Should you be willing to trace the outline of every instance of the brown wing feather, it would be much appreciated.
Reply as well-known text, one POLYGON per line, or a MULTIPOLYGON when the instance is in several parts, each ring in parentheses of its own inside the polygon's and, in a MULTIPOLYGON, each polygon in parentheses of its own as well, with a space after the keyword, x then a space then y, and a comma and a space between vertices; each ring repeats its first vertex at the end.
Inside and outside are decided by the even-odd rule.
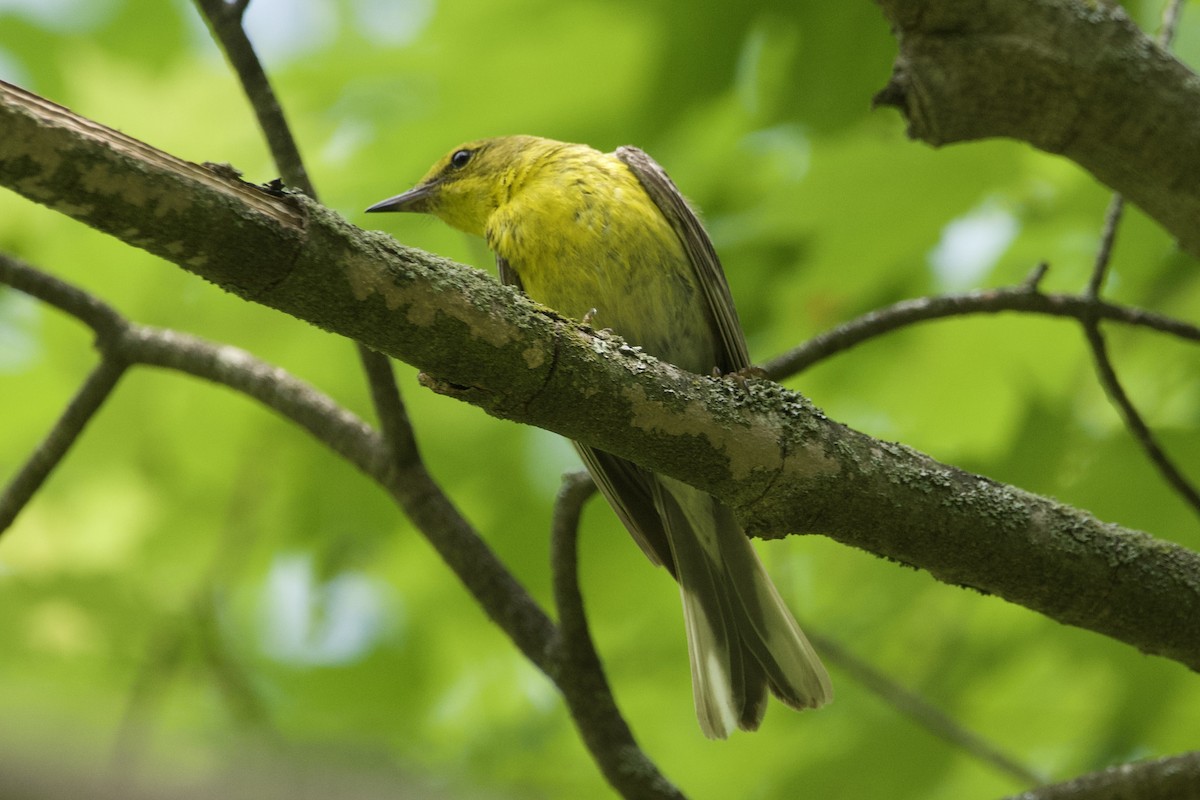
POLYGON ((632 170, 651 199, 658 207, 677 234, 687 254, 706 300, 711 318, 718 332, 723 362, 717 365, 723 373, 737 372, 751 366, 748 349, 728 284, 714 247, 700 220, 663 168, 647 154, 638 148, 624 145, 616 150, 615 155, 632 170))
POLYGON ((524 288, 518 274, 513 269, 506 259, 497 254, 495 258, 498 273, 501 283, 506 285, 513 286, 524 293, 524 288))
POLYGON ((575 442, 576 449, 600 490, 637 543, 653 564, 666 567, 673 576, 677 577, 676 567, 661 517, 657 511, 653 494, 654 479, 652 473, 626 460, 575 442))

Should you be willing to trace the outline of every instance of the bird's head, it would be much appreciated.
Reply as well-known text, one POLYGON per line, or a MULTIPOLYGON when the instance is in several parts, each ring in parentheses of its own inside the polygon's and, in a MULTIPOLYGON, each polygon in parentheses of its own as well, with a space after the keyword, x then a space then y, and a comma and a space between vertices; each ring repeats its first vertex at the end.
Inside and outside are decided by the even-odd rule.
POLYGON ((473 141, 459 145, 434 164, 414 188, 368 207, 367 212, 389 211, 431 213, 456 228, 470 234, 481 236, 492 213, 507 201, 528 170, 555 142, 530 136, 510 136, 473 141))

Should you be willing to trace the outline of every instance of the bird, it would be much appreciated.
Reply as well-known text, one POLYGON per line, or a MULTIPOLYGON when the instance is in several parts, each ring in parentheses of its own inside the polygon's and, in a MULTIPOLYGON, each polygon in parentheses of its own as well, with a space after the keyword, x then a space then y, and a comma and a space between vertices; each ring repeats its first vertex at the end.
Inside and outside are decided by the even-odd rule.
MULTIPOLYGON (((500 280, 563 315, 611 331, 648 354, 700 375, 746 373, 751 367, 748 349, 721 263, 699 217, 655 159, 632 145, 606 153, 588 146, 523 134, 482 139, 460 144, 441 158, 413 188, 370 206, 366 211, 429 213, 462 232, 485 239, 496 259, 500 280)), ((765 715, 768 691, 795 709, 818 708, 833 698, 828 672, 773 584, 731 508, 704 491, 601 450, 574 443, 587 469, 623 524, 653 564, 665 567, 680 584, 696 714, 705 737, 726 739, 734 729, 756 730, 765 715)))

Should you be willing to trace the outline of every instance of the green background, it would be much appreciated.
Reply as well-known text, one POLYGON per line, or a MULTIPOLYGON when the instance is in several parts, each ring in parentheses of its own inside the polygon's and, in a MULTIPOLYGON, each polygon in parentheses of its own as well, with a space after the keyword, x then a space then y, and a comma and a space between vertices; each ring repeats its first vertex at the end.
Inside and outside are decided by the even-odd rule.
MULTIPOLYGON (((0 757, 191 782, 300 763, 432 784, 453 797, 608 797, 551 685, 516 653, 382 493, 288 424, 231 392, 176 375, 141 368, 130 375, 0 545, 0 757)), ((1081 291, 1091 268, 1109 192, 1072 164, 1006 141, 936 149, 907 141, 897 113, 869 108, 897 48, 873 3, 434 1, 253 2, 248 19, 323 201, 360 226, 385 229, 405 242, 490 270, 487 250, 429 218, 363 216, 364 206, 407 188, 460 140, 527 132, 611 149, 629 142, 650 151, 702 211, 722 256, 756 360, 763 360, 860 313, 909 296, 1019 283, 1039 260, 1049 263, 1046 290, 1081 291)), ((759 547, 798 618, 1050 780, 1195 746, 1200 685, 1184 667, 814 536, 759 547)), ((1012 313, 924 324, 863 345, 789 380, 833 417, 863 431, 1195 548, 1198 521, 1151 469, 1097 386, 1078 324, 1012 313)), ((795 714, 773 704, 760 733, 706 742, 694 719, 678 593, 597 501, 584 516, 582 578, 595 636, 620 705, 651 758, 694 798, 951 798, 1001 796, 1027 787, 914 721, 831 663, 837 701, 818 713, 795 714)), ((187 160, 232 163, 256 183, 276 177, 240 89, 188 3, 154 0, 0 3, 0 76, 187 160)), ((232 343, 290 370, 370 420, 369 400, 352 344, 272 311, 244 303, 169 265, 5 191, 0 194, 0 248, 96 293, 133 319, 232 343)), ((431 472, 537 598, 549 606, 548 522, 559 475, 575 458, 556 436, 502 422, 418 387, 414 370, 398 364, 399 381, 431 472)), ((81 324, 0 288, 0 477, 15 472, 97 359, 81 324)), ((1109 327, 1114 361, 1134 400, 1185 471, 1200 478, 1200 364, 1194 350, 1161 335, 1109 327)), ((1108 297, 1190 320, 1200 307, 1198 270, 1156 225, 1132 210, 1120 230, 1108 297)), ((1189 64, 1200 58, 1200 22, 1186 13, 1176 49, 1189 64)), ((1129 8, 1143 26, 1156 26, 1157 4, 1129 8)))

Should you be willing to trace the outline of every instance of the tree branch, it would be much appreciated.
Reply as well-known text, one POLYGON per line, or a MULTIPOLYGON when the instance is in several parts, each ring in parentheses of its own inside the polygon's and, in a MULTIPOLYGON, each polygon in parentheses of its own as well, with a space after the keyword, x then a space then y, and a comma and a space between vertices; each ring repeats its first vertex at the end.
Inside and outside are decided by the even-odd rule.
MULTIPOLYGON (((1084 512, 950 467, 903 447, 878 441, 829 420, 798 394, 762 381, 736 382, 696 376, 650 358, 611 337, 584 329, 469 268, 400 245, 388 237, 360 231, 326 209, 301 197, 280 197, 169 156, 5 84, 0 84, 0 126, 10 133, 0 141, 0 182, 106 232, 142 247, 245 297, 339 333, 419 367, 460 388, 455 394, 496 416, 543 427, 692 483, 731 504, 755 534, 769 539, 795 532, 821 532, 847 544, 927 570, 940 580, 996 594, 1069 624, 1080 625, 1200 669, 1200 556, 1179 546, 1096 520, 1084 512)), ((434 488, 427 477, 397 490, 410 502, 434 488)), ((419 526, 436 521, 418 511, 419 526)))
POLYGON ((556 500, 552 528, 552 573, 560 634, 556 657, 559 668, 556 678, 585 744, 608 781, 624 797, 651 800, 683 800, 684 795, 661 774, 653 762, 645 756, 617 707, 589 632, 578 583, 577 536, 582 507, 595 492, 595 486, 587 473, 566 474, 556 500))
POLYGON ((969 730, 952 717, 851 652, 839 642, 816 631, 807 622, 804 627, 809 638, 827 663, 832 664, 914 723, 953 746, 1002 773, 1021 782, 1036 785, 1043 783, 1043 778, 995 745, 969 730))
POLYGON ((1189 69, 1143 33, 1117 4, 1082 0, 1027 0, 1021 3, 986 0, 878 0, 901 46, 889 84, 876 96, 877 104, 895 106, 907 118, 909 135, 935 146, 993 137, 1010 137, 1071 159, 1155 218, 1194 257, 1200 252, 1200 130, 1200 83, 1189 69))
POLYGON ((105 357, 90 373, 51 430, 0 494, 0 536, 10 527, 18 515, 80 437, 84 429, 116 387, 119 380, 124 374, 128 365, 118 358, 105 357))
POLYGON ((1121 765, 1061 783, 1039 787, 1011 797, 1006 800, 1183 800, 1200 796, 1200 752, 1195 751, 1175 756, 1121 765))
MULTIPOLYGON (((1131 434, 1170 487, 1190 506, 1193 512, 1200 514, 1200 494, 1169 456, 1139 412, 1121 383, 1111 360, 1106 340, 1095 314, 1087 314, 1081 320, 1084 334, 1092 354, 1098 379, 1104 391, 1118 411, 1131 434)), ((1085 295, 1093 301, 1098 300, 1109 270, 1117 231, 1123 215, 1124 203, 1121 194, 1115 194, 1105 215, 1100 244, 1085 295)))
POLYGON ((315 188, 310 179, 280 103, 242 25, 244 14, 250 0, 232 3, 225 0, 194 0, 197 6, 235 71, 255 113, 276 165, 285 184, 317 199, 315 188))
POLYGON ((768 376, 777 381, 793 376, 827 358, 871 339, 916 323, 979 314, 996 314, 1008 312, 1032 313, 1082 321, 1089 317, 1142 327, 1178 337, 1183 340, 1200 343, 1200 327, 1146 310, 1120 305, 1081 295, 1040 292, 1036 281, 1028 280, 1023 285, 997 289, 989 289, 905 300, 874 310, 815 336, 794 348, 766 362, 763 367, 768 376))
MULTIPOLYGON (((317 201, 318 195, 310 178, 283 110, 242 24, 248 0, 232 3, 222 0, 194 0, 212 33, 233 67, 252 107, 284 183, 317 201)), ((358 355, 367 377, 375 410, 398 465, 411 465, 420 459, 413 431, 397 387, 392 367, 387 357, 357 342, 358 355)))

